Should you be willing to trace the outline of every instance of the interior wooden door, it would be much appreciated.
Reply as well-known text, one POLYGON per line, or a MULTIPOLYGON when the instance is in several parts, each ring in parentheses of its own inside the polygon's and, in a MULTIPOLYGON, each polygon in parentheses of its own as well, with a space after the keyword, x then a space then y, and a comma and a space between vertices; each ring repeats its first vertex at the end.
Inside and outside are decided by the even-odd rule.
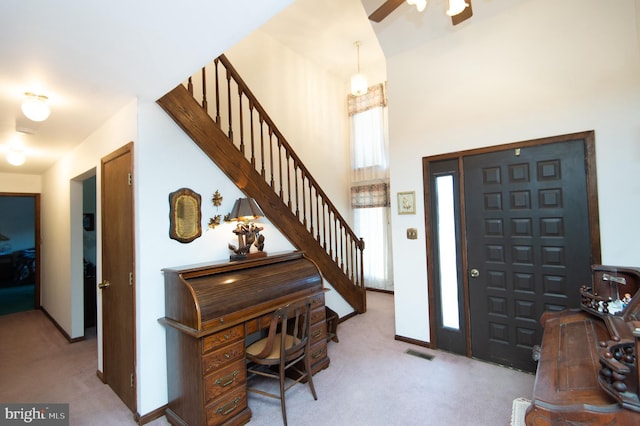
POLYGON ((532 347, 541 343, 542 331, 539 319, 543 312, 579 307, 579 287, 590 283, 591 247, 585 147, 582 139, 472 155, 464 158, 464 187, 470 316, 471 351, 473 357, 528 371, 535 371, 536 366, 532 356, 532 347))
POLYGON ((102 256, 102 281, 99 285, 102 298, 103 362, 103 379, 134 413, 136 409, 135 350, 135 318, 134 247, 134 223, 132 173, 133 144, 129 143, 101 160, 101 182, 102 256))

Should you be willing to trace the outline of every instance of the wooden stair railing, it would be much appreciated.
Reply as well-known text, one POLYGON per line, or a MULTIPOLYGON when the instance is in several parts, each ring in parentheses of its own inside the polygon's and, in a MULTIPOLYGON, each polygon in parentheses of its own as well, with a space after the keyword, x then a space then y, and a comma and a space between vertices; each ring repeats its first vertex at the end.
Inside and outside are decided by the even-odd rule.
POLYGON ((317 264, 324 277, 358 313, 366 312, 366 299, 363 271, 364 240, 358 238, 282 135, 264 109, 223 54, 200 71, 199 78, 190 77, 185 85, 181 84, 161 98, 157 102, 226 175, 248 196, 255 199, 271 222, 300 250, 317 264), (210 102, 206 97, 213 92, 213 111, 209 111, 210 102), (213 82, 207 80, 207 75, 213 75, 213 82))

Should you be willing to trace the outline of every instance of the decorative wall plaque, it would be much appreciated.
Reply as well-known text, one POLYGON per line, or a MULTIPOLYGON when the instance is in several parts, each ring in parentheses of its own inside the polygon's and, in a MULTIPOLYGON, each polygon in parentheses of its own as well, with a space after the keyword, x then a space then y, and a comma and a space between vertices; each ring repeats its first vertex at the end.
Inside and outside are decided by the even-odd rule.
POLYGON ((170 212, 170 238, 174 239, 182 243, 188 243, 201 236, 202 231, 201 226, 201 196, 187 188, 182 188, 169 194, 170 212))

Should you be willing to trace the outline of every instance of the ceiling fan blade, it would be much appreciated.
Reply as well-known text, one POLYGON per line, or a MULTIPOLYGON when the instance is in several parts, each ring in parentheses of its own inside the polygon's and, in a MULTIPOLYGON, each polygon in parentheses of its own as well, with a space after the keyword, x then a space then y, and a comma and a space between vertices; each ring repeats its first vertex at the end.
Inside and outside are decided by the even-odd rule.
POLYGON ((451 17, 453 25, 456 25, 472 17, 473 15, 471 0, 465 0, 468 4, 469 6, 467 7, 459 14, 451 17))
POLYGON ((377 22, 381 22, 385 18, 406 0, 387 0, 367 18, 372 21, 377 22))

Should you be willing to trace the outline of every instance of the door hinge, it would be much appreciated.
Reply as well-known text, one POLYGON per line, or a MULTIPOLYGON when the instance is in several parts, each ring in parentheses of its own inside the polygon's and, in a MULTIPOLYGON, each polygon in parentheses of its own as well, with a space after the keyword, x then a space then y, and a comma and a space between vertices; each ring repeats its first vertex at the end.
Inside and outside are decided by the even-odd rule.
POLYGON ((128 185, 131 186, 132 184, 132 174, 130 173, 128 173, 128 185))
POLYGON ((131 373, 130 378, 130 385, 132 389, 134 386, 134 375, 135 374, 131 373))
POLYGON ((129 285, 132 286, 133 284, 133 274, 131 271, 129 274, 129 285))

